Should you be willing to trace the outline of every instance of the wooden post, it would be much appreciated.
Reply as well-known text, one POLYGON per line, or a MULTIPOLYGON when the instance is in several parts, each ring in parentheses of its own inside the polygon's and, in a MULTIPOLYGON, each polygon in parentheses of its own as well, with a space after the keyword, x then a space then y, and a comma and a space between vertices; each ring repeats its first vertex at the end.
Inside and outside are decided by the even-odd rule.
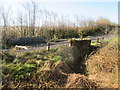
POLYGON ((104 37, 101 38, 104 40, 104 37))
POLYGON ((69 47, 73 46, 72 45, 72 38, 69 42, 69 47))
POLYGON ((80 32, 80 37, 82 41, 83 39, 83 32, 80 32))
POLYGON ((97 39, 97 43, 101 42, 100 41, 98 37, 97 39))
POLYGON ((49 43, 48 41, 46 50, 49 51, 50 51, 50 41, 49 43))

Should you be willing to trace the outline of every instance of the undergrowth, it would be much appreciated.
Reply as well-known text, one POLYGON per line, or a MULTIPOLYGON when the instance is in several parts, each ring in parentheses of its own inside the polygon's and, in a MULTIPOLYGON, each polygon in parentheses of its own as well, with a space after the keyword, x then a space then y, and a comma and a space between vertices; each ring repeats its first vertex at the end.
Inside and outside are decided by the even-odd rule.
MULTIPOLYGON (((77 48, 73 47, 68 47, 66 46, 53 49, 49 51, 44 50, 35 50, 27 52, 18 52, 11 50, 0 53, 2 57, 1 64, 2 62, 2 87, 7 88, 29 87, 36 88, 64 88, 70 73, 71 74, 76 73, 77 78, 79 78, 79 80, 86 80, 91 79, 90 81, 94 82, 95 83, 102 88, 117 88, 118 82, 118 44, 117 37, 116 39, 115 37, 110 40, 105 42, 107 42, 106 46, 105 46, 96 50, 99 50, 93 54, 90 54, 89 59, 84 60, 86 56, 82 56, 81 52, 79 52, 77 48), (84 67, 86 67, 87 71, 88 76, 82 77, 80 72, 86 72, 83 68, 84 67), (86 66, 84 66, 84 65, 86 61, 86 66), (77 73, 75 72, 79 72, 80 73, 77 73)), ((99 43, 93 42, 92 43, 93 46, 100 46, 99 43)), ((73 85, 76 85, 75 81, 73 85)), ((84 73, 81 74, 85 75, 84 73)), ((104 41, 100 41, 103 42, 104 42, 104 41)))
POLYGON ((109 44, 102 48, 97 51, 97 53, 93 54, 95 55, 90 56, 86 63, 88 73, 89 77, 89 78, 93 80, 103 88, 118 88, 118 66, 119 68, 118 61, 118 39, 117 37, 113 37, 109 42, 109 44))

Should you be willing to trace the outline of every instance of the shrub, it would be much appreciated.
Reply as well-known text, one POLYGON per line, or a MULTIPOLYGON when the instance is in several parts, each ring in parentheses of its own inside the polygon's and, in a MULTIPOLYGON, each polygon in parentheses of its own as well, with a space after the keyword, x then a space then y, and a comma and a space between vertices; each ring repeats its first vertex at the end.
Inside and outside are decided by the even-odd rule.
POLYGON ((10 54, 10 53, 6 51, 2 53, 2 61, 6 63, 10 63, 14 61, 15 57, 15 55, 10 54))

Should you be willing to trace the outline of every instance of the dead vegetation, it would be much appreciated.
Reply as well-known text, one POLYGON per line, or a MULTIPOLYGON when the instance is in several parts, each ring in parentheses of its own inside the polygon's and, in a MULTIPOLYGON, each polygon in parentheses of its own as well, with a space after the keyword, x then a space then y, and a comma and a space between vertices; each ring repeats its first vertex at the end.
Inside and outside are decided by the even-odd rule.
POLYGON ((3 79, 2 83, 4 88, 19 88, 23 87, 34 88, 82 88, 84 89, 89 88, 93 89, 100 88, 117 88, 118 86, 118 42, 116 37, 113 37, 106 46, 105 46, 101 48, 96 52, 95 52, 89 56, 88 61, 86 55, 84 57, 84 54, 79 51, 77 47, 61 47, 54 49, 49 50, 51 51, 41 50, 34 50, 30 52, 26 52, 20 53, 22 52, 17 52, 17 53, 12 50, 13 51, 4 52, 1 54, 3 59, 2 62, 3 67, 2 65, 3 72, 2 70, 3 76, 2 74, 3 79), (86 61, 86 66, 85 64, 86 61))
POLYGON ((90 80, 85 76, 80 74, 69 74, 66 85, 66 88, 93 88, 91 89, 95 88, 94 89, 99 87, 95 84, 97 83, 95 83, 90 80))
POLYGON ((97 53, 93 54, 95 55, 90 56, 86 63, 87 67, 88 75, 89 73, 89 78, 94 81, 103 88, 118 88, 118 66, 119 68, 118 59, 118 42, 117 38, 113 38, 109 43, 109 44, 97 51, 97 53))
MULTIPOLYGON (((80 49, 73 47, 64 47, 56 49, 51 49, 50 51, 42 50, 38 50, 30 52, 16 52, 17 47, 8 51, 0 53, 2 57, 0 62, 3 64, 0 67, 2 70, 2 87, 5 88, 84 88, 89 88, 93 89, 100 88, 118 88, 118 67, 120 67, 118 63, 118 43, 116 37, 111 40, 109 44, 104 47, 100 48, 96 53, 96 51, 88 57, 86 53, 90 53, 86 44, 84 48, 79 47, 80 49)), ((40 9, 39 5, 31 0, 31 2, 24 3, 22 13, 16 12, 19 16, 14 18, 14 14, 8 6, 6 10, 3 3, 0 7, 0 13, 1 17, 0 29, 2 48, 5 49, 9 47, 8 43, 8 39, 27 37, 36 37, 40 36, 45 37, 47 42, 56 39, 82 38, 88 36, 94 36, 99 35, 106 34, 110 31, 111 25, 115 30, 117 25, 112 25, 112 22, 107 19, 102 18, 95 21, 93 20, 81 20, 80 21, 81 17, 77 17, 72 22, 69 17, 64 16, 60 16, 56 13, 49 11, 40 9)), ((18 48, 26 49, 26 47, 20 46, 18 48)), ((97 43, 92 43, 95 44, 97 43)))

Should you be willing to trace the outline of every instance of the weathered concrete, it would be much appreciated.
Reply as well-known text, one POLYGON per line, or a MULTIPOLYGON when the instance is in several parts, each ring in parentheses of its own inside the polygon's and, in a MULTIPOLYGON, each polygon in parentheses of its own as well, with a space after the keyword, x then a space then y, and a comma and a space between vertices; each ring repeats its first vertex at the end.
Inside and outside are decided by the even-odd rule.
POLYGON ((85 51, 83 50, 88 50, 90 48, 91 40, 71 40, 69 46, 73 46, 77 47, 80 51, 82 50, 85 51))
POLYGON ((17 50, 22 50, 20 49, 26 50, 29 48, 25 46, 20 46, 16 45, 15 48, 17 50))
POLYGON ((45 43, 45 38, 43 37, 21 37, 23 38, 18 38, 8 39, 7 44, 11 46, 20 45, 30 45, 38 43, 37 44, 45 43))
POLYGON ((71 69, 76 73, 79 73, 86 74, 86 67, 84 63, 84 61, 87 55, 89 55, 89 54, 91 51, 91 47, 90 43, 91 45, 91 40, 70 40, 69 45, 71 46, 69 47, 70 51, 69 54, 70 52, 70 56, 68 56, 68 60, 66 62, 71 69))

